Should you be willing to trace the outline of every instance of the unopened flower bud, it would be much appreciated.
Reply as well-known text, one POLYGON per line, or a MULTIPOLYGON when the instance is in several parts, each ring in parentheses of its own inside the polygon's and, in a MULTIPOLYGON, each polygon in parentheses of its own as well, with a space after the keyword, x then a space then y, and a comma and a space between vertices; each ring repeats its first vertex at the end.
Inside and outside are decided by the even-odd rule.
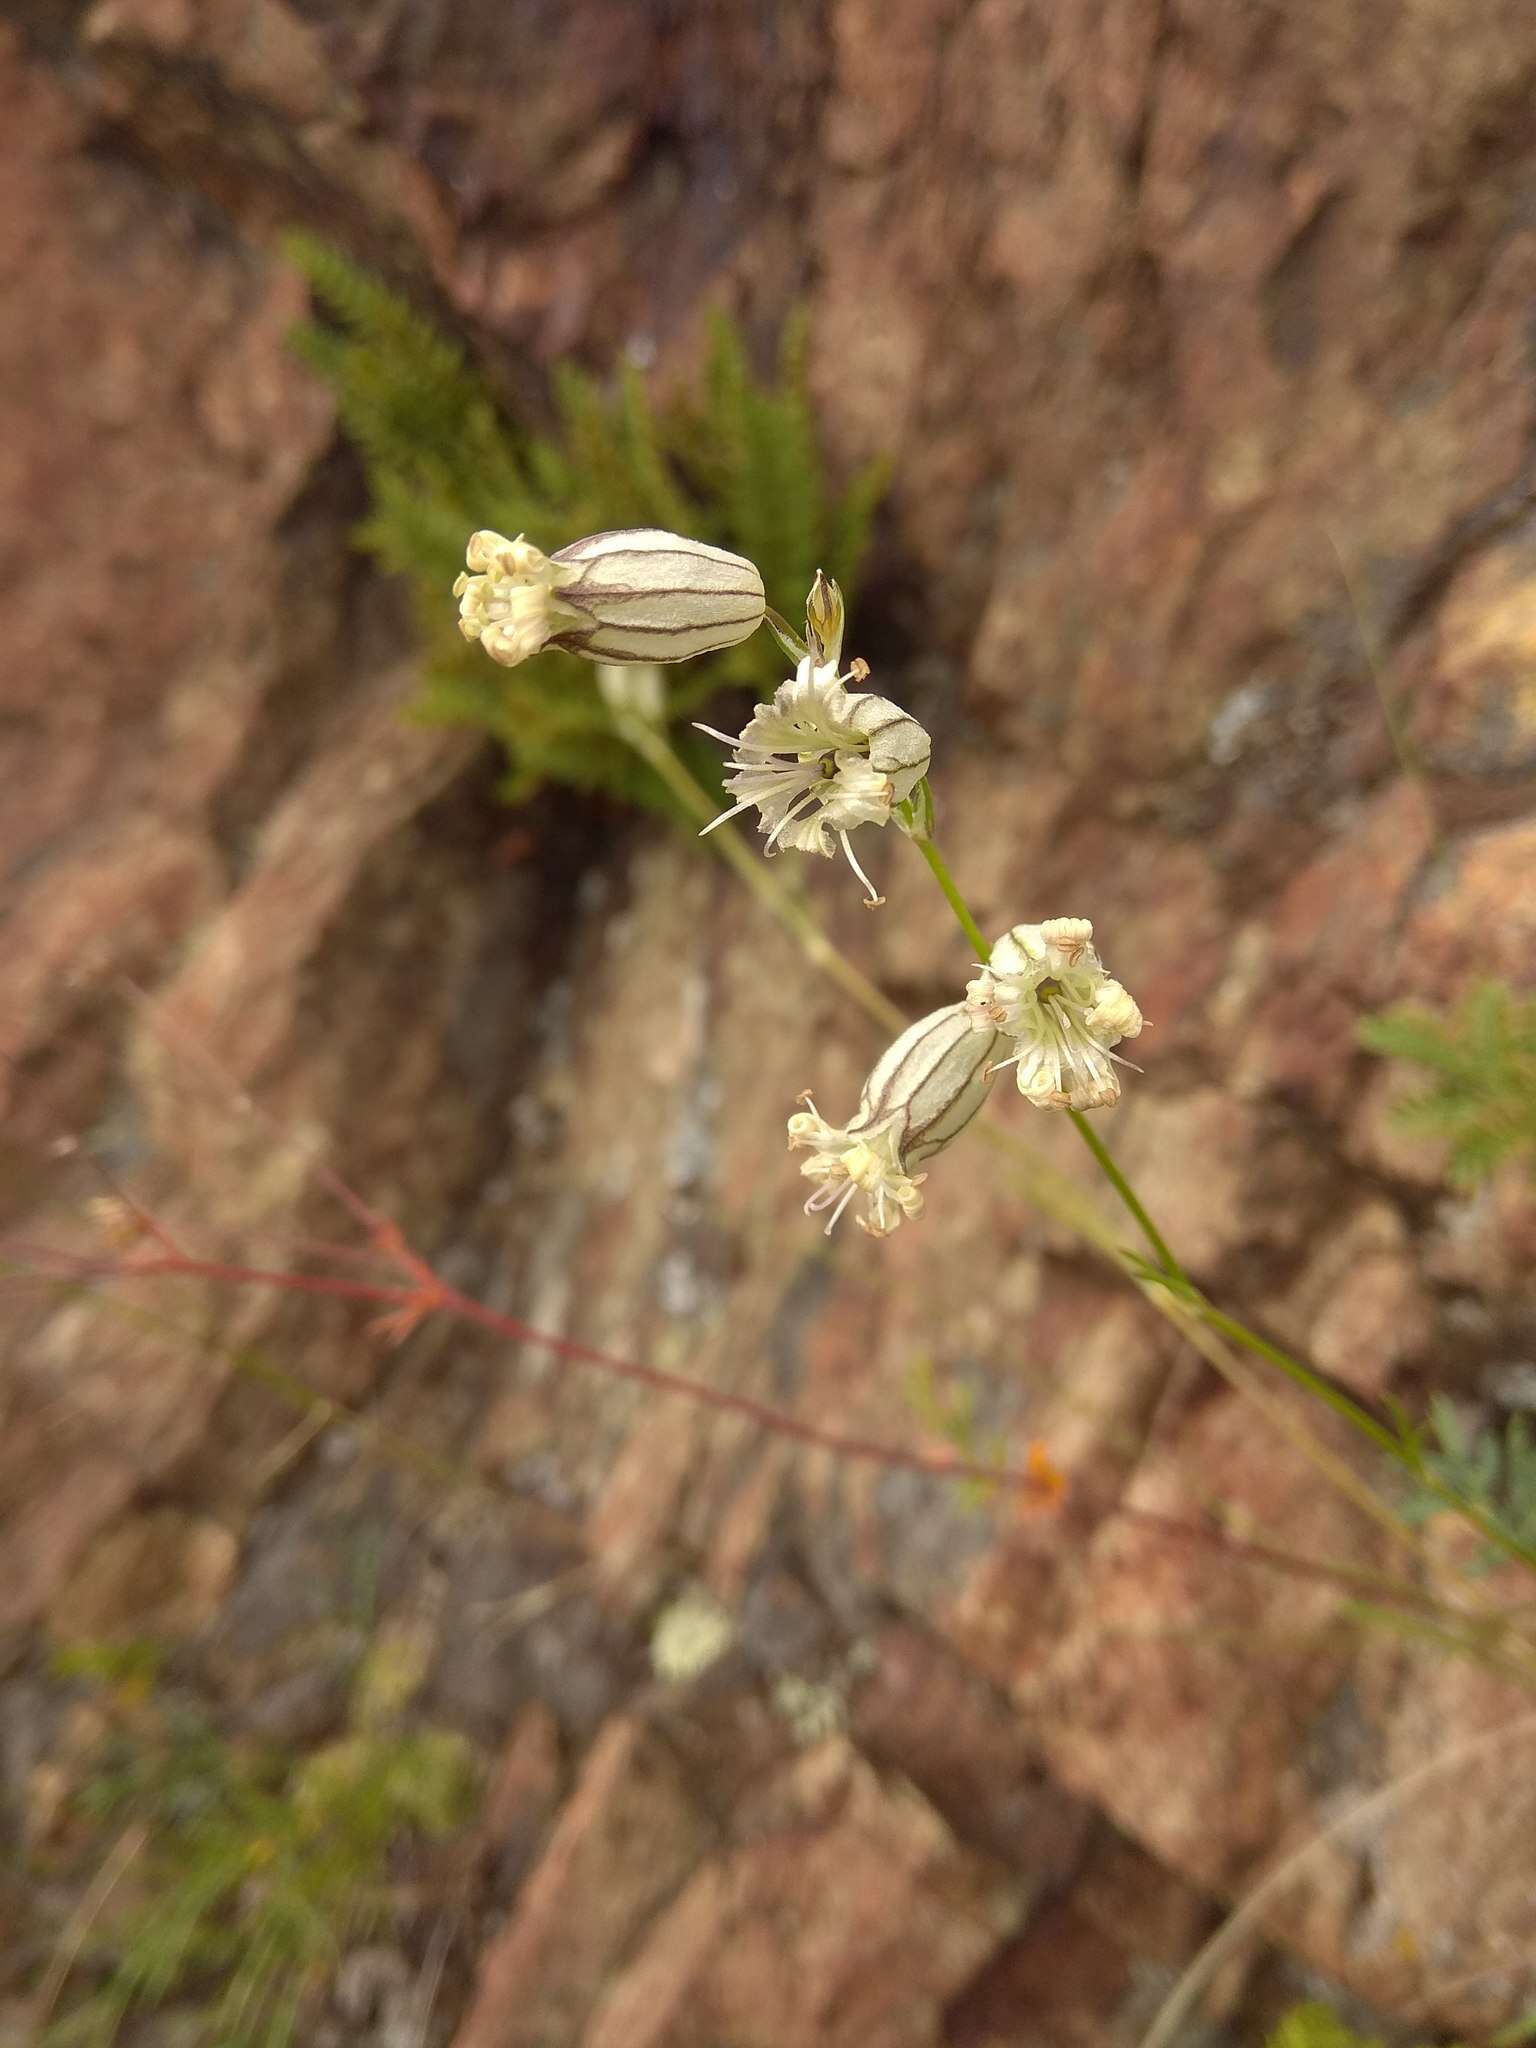
POLYGON ((762 577, 750 562, 724 550, 661 530, 640 528, 592 535, 548 556, 521 537, 511 541, 489 530, 474 534, 467 547, 467 571, 455 581, 462 632, 503 665, 514 666, 548 645, 604 663, 671 663, 737 644, 761 624, 765 610, 762 577))
POLYGON ((979 1022, 964 1003, 939 1009, 907 1028, 883 1054, 865 1083, 858 1111, 845 1128, 829 1125, 806 1095, 807 1110, 788 1119, 789 1147, 812 1151, 800 1171, 819 1185, 805 1204, 807 1214, 831 1208, 828 1234, 857 1191, 869 1198, 857 1221, 871 1236, 882 1237, 922 1212, 924 1175, 911 1170, 952 1142, 973 1118, 990 1092, 1000 1038, 985 1020, 979 1022))
POLYGON ((844 601, 838 585, 818 569, 806 603, 807 646, 815 665, 819 667, 829 663, 835 668, 840 660, 845 618, 844 601))

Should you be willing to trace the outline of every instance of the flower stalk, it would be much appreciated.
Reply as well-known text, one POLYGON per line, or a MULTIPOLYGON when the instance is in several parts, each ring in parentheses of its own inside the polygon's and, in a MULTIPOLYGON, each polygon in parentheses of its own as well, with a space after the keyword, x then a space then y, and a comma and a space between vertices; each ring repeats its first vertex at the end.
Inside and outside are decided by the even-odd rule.
MULTIPOLYGON (((862 662, 838 676, 843 612, 835 586, 819 577, 808 602, 804 641, 766 608, 760 613, 796 664, 796 675, 758 715, 794 717, 798 692, 814 721, 776 748, 762 725, 732 740, 737 777, 754 768, 770 775, 769 805, 740 786, 730 816, 752 806, 764 811, 763 830, 785 844, 798 827, 814 850, 830 854, 829 835, 839 836, 857 873, 834 802, 858 802, 860 760, 838 760, 862 742, 862 766, 879 768, 875 749, 885 735, 905 750, 879 818, 854 818, 851 822, 894 822, 916 842, 983 974, 967 993, 968 1030, 1013 1037, 1022 1092, 1038 1103, 1061 1106, 1153 1253, 1152 1265, 1125 1251, 1036 1159, 1032 1192, 1055 1213, 1071 1217, 1217 1369, 1253 1396, 1331 1482, 1411 1550, 1418 1539, 1304 1424, 1248 1379, 1223 1336, 1323 1399, 1375 1445, 1406 1463, 1405 1447, 1364 1408, 1206 1300, 1187 1275, 1130 1182, 1073 1096, 1086 1089, 1096 1107, 1114 1099, 1113 1045, 1140 1029, 1140 1011, 1098 963, 1084 919, 1013 928, 1002 947, 989 946, 934 839, 927 734, 899 707, 847 686, 868 677, 862 662), (814 718, 841 710, 846 721, 836 733, 816 729, 814 718), (1063 965, 1085 977, 1075 989, 1055 970, 1063 965), (814 765, 814 784, 838 785, 830 799, 803 774, 814 765), (862 699, 885 708, 846 716, 862 699), (1041 962, 1053 947, 1067 956, 1041 962)), ((865 1227, 880 1236, 922 1209, 920 1162, 926 1138, 903 1106, 897 1115, 866 1099, 847 1126, 831 1126, 812 1106, 791 1122, 791 1143, 812 1153, 803 1170, 819 1183, 810 1205, 839 1213, 862 1192, 866 1198, 865 1227)), ((864 1011, 904 1037, 930 1029, 940 1012, 901 1033, 896 1007, 833 945, 814 916, 728 833, 715 837, 715 849, 807 954, 864 1011)), ((604 684, 616 730, 645 758, 690 817, 715 823, 709 799, 671 747, 653 693, 643 704, 614 677, 604 684)), ((515 640, 520 606, 558 624, 567 586, 543 580, 553 558, 513 554, 476 571, 528 572, 545 593, 526 600, 458 586, 467 634, 484 639, 486 627, 504 625, 515 640), (503 620, 490 616, 494 604, 510 606, 503 620)), ((579 644, 552 630, 538 642, 623 662, 687 657, 579 644)), ((999 1064, 993 1047, 975 1078, 978 1103, 999 1064)), ((1009 1152, 1022 1149, 1010 1133, 987 1131, 1009 1152)), ((971 1118, 968 1111, 939 1141, 946 1144, 971 1118)), ((479 535, 511 552, 527 545, 479 535)))

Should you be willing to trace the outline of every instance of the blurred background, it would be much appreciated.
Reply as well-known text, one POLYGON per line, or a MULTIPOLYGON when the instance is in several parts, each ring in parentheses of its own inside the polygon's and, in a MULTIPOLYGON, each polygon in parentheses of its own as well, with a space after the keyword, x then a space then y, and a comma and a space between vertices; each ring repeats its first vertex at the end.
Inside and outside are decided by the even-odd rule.
MULTIPOLYGON (((512 676, 465 657, 447 589, 475 525, 559 546, 603 524, 667 524, 751 553, 791 620, 818 564, 851 590, 848 648, 932 731, 941 840, 983 927, 1082 915, 1152 1023, 1106 1135, 1199 1285, 1380 1417, 1433 1415, 1436 1470, 1536 1547, 1536 1222, 1531 1201, 1536 945, 1536 17, 1521 0, 104 0, 9 0, 0 23, 0 1228, 0 2043, 419 2048, 1309 2048, 1536 2039, 1536 1794, 1530 1568, 1396 1481, 1335 1416, 1250 1363, 1230 1378, 982 1145, 935 1161, 925 1218, 883 1243, 806 1222, 782 1124, 802 1090, 844 1115, 882 1042, 606 732, 589 671, 553 655, 512 676), (1054 1508, 811 1446, 445 1314, 347 1296, 401 1276, 332 1173, 490 1311, 876 1442, 1052 1462, 1067 1484, 1054 1508), (1439 1120, 1394 1117, 1425 1074, 1362 1045, 1362 1020, 1407 1001, 1451 1022, 1418 1049, 1443 1081, 1439 1120), (1312 1842, 1292 1881, 1257 1896, 1209 1971, 1183 1974, 1268 1870, 1312 1842), (312 1277, 306 1293, 209 1267, 312 1277)), ((867 913, 844 870, 782 860, 774 870, 906 1015, 956 999, 971 957, 912 849, 888 833, 866 855, 887 906, 867 913)), ((784 671, 764 634, 671 699, 734 730, 784 671)), ((1122 1228, 1071 1131, 1001 1089, 992 1109, 1122 1228)))

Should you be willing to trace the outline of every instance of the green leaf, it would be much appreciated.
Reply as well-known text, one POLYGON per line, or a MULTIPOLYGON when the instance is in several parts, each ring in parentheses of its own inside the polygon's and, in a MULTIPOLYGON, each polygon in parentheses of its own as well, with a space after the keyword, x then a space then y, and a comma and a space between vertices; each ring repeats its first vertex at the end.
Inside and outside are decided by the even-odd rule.
POLYGON ((1469 989, 1454 1015, 1444 1016, 1420 1005, 1405 1004, 1364 1020, 1359 1028, 1360 1042, 1373 1051, 1424 1070, 1430 1081, 1400 1102, 1394 1114, 1402 1128, 1447 1142, 1449 1178, 1462 1185, 1474 1185, 1515 1157, 1536 1158, 1536 999, 1518 997, 1501 983, 1488 981, 1469 989))
POLYGON ((1502 1436, 1490 1429, 1471 1436, 1454 1402, 1438 1393, 1431 1401, 1427 1429, 1414 1437, 1418 1484, 1402 1504, 1403 1519, 1417 1527, 1435 1514, 1458 1509, 1473 1519, 1489 1541, 1468 1565, 1469 1575, 1482 1575, 1509 1556, 1536 1559, 1536 1441, 1528 1418, 1518 1413, 1509 1419, 1502 1436))

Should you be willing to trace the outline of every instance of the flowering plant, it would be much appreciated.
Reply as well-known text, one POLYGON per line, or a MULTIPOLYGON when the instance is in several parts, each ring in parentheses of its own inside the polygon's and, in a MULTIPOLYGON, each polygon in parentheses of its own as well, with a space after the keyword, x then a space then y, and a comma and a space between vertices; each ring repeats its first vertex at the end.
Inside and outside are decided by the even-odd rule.
MULTIPOLYGON (((803 639, 765 605, 762 580, 751 562, 659 529, 592 536, 546 556, 528 542, 481 531, 469 541, 466 572, 454 584, 463 633, 509 667, 549 644, 606 664, 684 659, 740 640, 765 622, 796 668, 737 734, 700 726, 732 750, 725 787, 734 802, 702 828, 704 835, 755 809, 768 855, 785 848, 830 857, 838 844, 874 908, 884 902, 856 857, 849 837, 859 826, 895 823, 919 845, 982 959, 963 996, 903 1029, 873 1068, 847 1125, 831 1124, 807 1093, 788 1122, 789 1148, 810 1153, 800 1171, 815 1184, 806 1213, 830 1210, 829 1232, 860 1192, 866 1199, 856 1218, 870 1237, 883 1238, 924 1211, 922 1164, 959 1137, 985 1102, 997 1072, 1011 1066, 1027 1102, 1073 1114, 1114 1105, 1120 1094, 1118 1043, 1140 1033, 1144 1020, 1132 997, 1103 969, 1087 919, 1064 917, 1015 926, 988 948, 942 864, 932 839, 931 738, 918 719, 894 700, 864 689, 871 670, 860 658, 841 673, 846 607, 837 585, 818 570, 806 601, 803 639)), ((638 691, 605 667, 604 695, 621 729, 648 752, 656 740, 638 691)))

